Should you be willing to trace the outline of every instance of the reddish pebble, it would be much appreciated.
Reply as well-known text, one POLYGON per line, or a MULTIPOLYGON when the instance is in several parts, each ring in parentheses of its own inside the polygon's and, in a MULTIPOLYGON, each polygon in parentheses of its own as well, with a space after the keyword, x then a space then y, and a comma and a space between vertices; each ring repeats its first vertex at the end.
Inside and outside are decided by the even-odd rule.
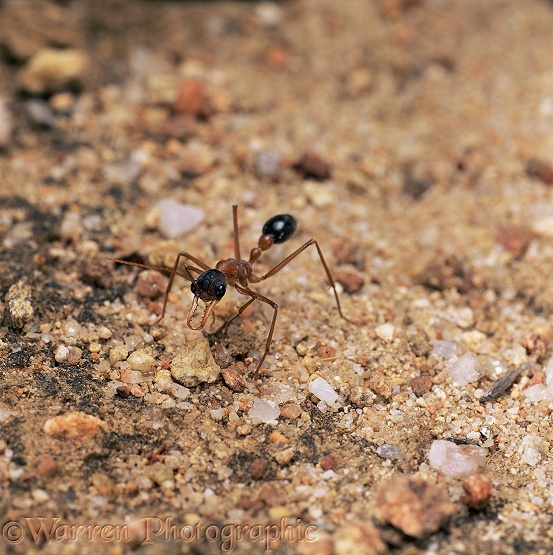
POLYGON ((36 466, 36 473, 41 476, 46 477, 51 477, 55 475, 58 469, 58 466, 55 460, 49 456, 45 455, 45 456, 41 457, 38 462, 36 466))
POLYGON ((544 183, 548 185, 553 185, 553 166, 547 162, 535 158, 529 160, 526 165, 526 172, 528 176, 538 178, 544 183))
POLYGON ((129 386, 125 385, 124 385, 117 387, 116 392, 119 397, 123 398, 127 398, 132 395, 131 394, 129 386))
POLYGON ((411 387, 416 396, 419 397, 426 393, 430 392, 432 385, 432 381, 430 377, 426 376, 417 376, 411 380, 411 387))
POLYGON ((345 292, 349 293, 353 293, 358 291, 364 286, 365 282, 363 278, 355 273, 342 271, 334 272, 334 277, 337 282, 341 284, 345 292))
POLYGON ((69 353, 67 359, 67 363, 71 365, 77 365, 81 362, 82 350, 79 348, 74 346, 70 346, 72 347, 69 347, 69 353))
POLYGON ((187 114, 197 116, 202 116, 205 112, 205 88, 203 83, 197 79, 189 78, 182 81, 179 88, 179 94, 173 105, 174 111, 181 114, 187 114))
POLYGON ((317 154, 311 151, 307 151, 294 165, 293 168, 305 176, 304 177, 322 181, 328 179, 331 175, 331 166, 317 154))
POLYGON ((496 241, 500 244, 516 259, 522 257, 534 235, 531 229, 524 226, 514 225, 510 225, 499 228, 496 234, 496 241))
POLYGON ((299 418, 302 412, 302 410, 300 406, 294 403, 288 403, 282 406, 280 416, 285 419, 293 420, 299 418))
POLYGON ((269 468, 269 463, 267 459, 261 458, 257 458, 252 461, 249 469, 250 477, 254 480, 259 480, 263 478, 266 474, 269 468))
POLYGON ((463 488, 466 494, 464 501, 467 506, 472 509, 481 509, 487 505, 490 499, 493 489, 491 480, 486 476, 482 474, 475 474, 466 478, 463 483, 463 488))
POLYGON ((325 345, 319 347, 316 352, 319 357, 324 359, 328 358, 332 358, 336 356, 336 349, 331 346, 325 345))
POLYGON ((423 538, 433 533, 443 526, 456 511, 456 507, 452 502, 445 488, 428 482, 419 477, 411 476, 395 476, 382 484, 376 494, 375 501, 382 518, 409 536, 419 539, 423 538))
POLYGON ((321 459, 320 464, 321 468, 326 471, 327 470, 334 470, 338 467, 338 462, 336 458, 332 455, 326 455, 321 459))
POLYGON ((147 270, 140 273, 137 280, 136 289, 139 294, 149 298, 154 299, 165 293, 170 279, 159 272, 151 270, 147 270))

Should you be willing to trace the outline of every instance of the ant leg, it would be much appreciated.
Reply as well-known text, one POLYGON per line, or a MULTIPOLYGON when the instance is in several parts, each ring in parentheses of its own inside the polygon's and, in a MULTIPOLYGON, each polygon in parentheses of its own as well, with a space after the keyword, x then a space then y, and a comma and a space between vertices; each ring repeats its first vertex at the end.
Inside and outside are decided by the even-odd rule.
POLYGON ((237 316, 248 306, 255 300, 259 300, 269 305, 273 308, 274 312, 269 332, 267 338, 264 352, 258 363, 254 373, 256 375, 260 374, 261 367, 265 359, 268 354, 276 322, 278 311, 278 305, 270 299, 248 288, 244 288, 236 285, 236 289, 242 294, 251 296, 251 300, 241 307, 237 316))
POLYGON ((168 297, 174 281, 175 275, 183 275, 177 271, 179 266, 181 257, 185 258, 190 260, 202 268, 203 270, 198 270, 197 268, 190 266, 185 263, 185 277, 190 281, 194 281, 194 279, 190 273, 190 270, 196 271, 199 275, 205 270, 209 270, 210 269, 208 265, 199 259, 191 255, 184 251, 181 251, 177 256, 172 270, 170 270, 171 276, 166 291, 162 311, 160 315, 151 325, 157 325, 164 317, 168 301, 168 297))
POLYGON ((263 276, 259 277, 254 275, 250 276, 249 281, 253 283, 256 283, 271 277, 277 273, 302 252, 310 246, 315 245, 321 262, 325 271, 329 284, 333 291, 339 315, 348 322, 356 324, 356 322, 349 319, 343 313, 337 290, 336 285, 322 252, 316 240, 311 239, 283 260, 263 276))
POLYGON ((239 260, 241 259, 240 252, 239 236, 238 219, 238 209, 237 205, 232 205, 233 213, 233 229, 234 251, 234 255, 235 259, 239 260))

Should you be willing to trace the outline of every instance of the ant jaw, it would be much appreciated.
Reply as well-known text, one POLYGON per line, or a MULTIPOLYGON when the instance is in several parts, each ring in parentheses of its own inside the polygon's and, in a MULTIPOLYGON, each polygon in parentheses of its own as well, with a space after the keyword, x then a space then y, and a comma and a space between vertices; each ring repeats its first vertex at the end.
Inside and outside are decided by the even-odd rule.
POLYGON ((194 327, 192 324, 192 320, 197 310, 199 304, 200 296, 196 295, 194 298, 188 314, 186 323, 190 330, 201 330, 204 328, 211 313, 216 304, 219 302, 219 299, 211 301, 207 304, 198 326, 194 327))

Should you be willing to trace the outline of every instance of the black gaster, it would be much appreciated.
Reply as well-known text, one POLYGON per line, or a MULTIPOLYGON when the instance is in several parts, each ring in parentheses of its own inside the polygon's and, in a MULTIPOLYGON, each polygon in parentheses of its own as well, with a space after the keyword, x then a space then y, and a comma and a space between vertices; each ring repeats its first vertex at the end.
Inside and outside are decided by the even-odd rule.
POLYGON ((264 225, 262 231, 263 235, 267 235, 273 238, 274 243, 277 244, 285 242, 293 235, 297 228, 297 222, 295 218, 288 214, 282 214, 271 217, 264 225))

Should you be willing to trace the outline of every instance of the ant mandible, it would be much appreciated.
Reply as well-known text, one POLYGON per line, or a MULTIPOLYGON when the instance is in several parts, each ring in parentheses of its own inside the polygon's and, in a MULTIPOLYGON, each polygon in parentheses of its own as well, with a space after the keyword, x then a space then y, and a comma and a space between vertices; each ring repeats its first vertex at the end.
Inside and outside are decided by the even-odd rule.
POLYGON ((194 296, 186 321, 188 328, 195 330, 203 329, 214 307, 224 297, 228 285, 232 286, 241 294, 251 298, 237 310, 239 311, 224 323, 221 329, 225 334, 231 322, 238 317, 256 300, 262 301, 272 307, 274 311, 264 350, 254 373, 259 374, 270 347, 278 313, 278 304, 250 288, 249 283, 258 283, 275 275, 309 246, 315 245, 321 262, 334 295, 339 314, 345 320, 351 323, 357 324, 343 314, 335 282, 318 244, 313 238, 309 240, 261 277, 253 274, 253 265, 259 258, 261 254, 273 245, 285 242, 293 235, 297 228, 297 220, 289 214, 282 214, 271 217, 264 225, 257 246, 251 249, 248 262, 241 258, 238 224, 238 206, 233 204, 234 248, 234 258, 218 261, 214 269, 196 257, 184 251, 179 252, 172 269, 116 259, 111 259, 115 262, 166 272, 170 272, 171 276, 166 290, 162 311, 160 315, 152 325, 159 323, 165 315, 169 294, 176 276, 182 277, 192 282, 190 288, 194 296), (194 327, 192 321, 201 300, 207 304, 198 326, 194 327), (184 272, 179 272, 178 268, 183 257, 197 266, 184 263, 184 272), (199 275, 194 279, 191 272, 199 275))

